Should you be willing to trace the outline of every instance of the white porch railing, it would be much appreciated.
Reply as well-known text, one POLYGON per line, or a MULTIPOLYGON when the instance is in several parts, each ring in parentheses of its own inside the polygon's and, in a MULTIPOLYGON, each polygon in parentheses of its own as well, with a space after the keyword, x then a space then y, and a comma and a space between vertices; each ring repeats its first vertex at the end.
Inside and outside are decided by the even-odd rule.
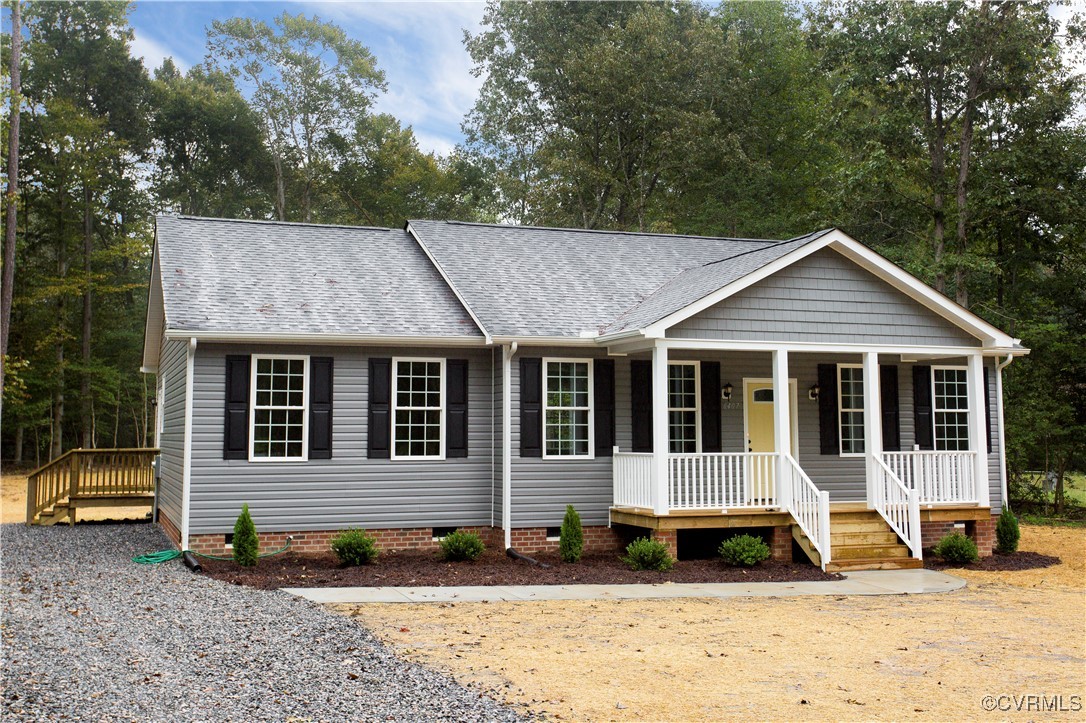
POLYGON ((886 521, 897 535, 905 542, 916 559, 922 559, 920 514, 919 513, 919 492, 914 489, 909 489, 888 465, 878 455, 873 455, 875 472, 875 483, 873 487, 874 507, 886 521))
POLYGON ((827 491, 820 491, 791 455, 784 454, 784 479, 782 483, 789 485, 788 510, 815 549, 819 552, 822 570, 825 570, 831 554, 829 496, 827 491))
POLYGON ((635 453, 619 452, 616 446, 613 453, 613 504, 617 506, 635 507, 653 509, 652 493, 652 453, 635 453))
POLYGON ((977 504, 979 499, 974 470, 975 451, 905 451, 901 452, 884 452, 881 460, 906 488, 917 491, 920 504, 977 504))
POLYGON ((749 508, 761 508, 777 506, 774 481, 775 453, 694 453, 690 454, 671 454, 668 458, 670 509, 687 510, 749 508))

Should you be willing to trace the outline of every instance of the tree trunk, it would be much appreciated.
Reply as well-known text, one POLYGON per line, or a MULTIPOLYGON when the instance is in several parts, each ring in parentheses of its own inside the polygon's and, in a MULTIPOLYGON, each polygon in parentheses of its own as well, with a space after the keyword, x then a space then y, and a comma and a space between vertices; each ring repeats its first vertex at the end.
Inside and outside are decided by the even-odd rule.
POLYGON ((19 170, 19 153, 21 74, 20 62, 21 48, 21 0, 12 3, 11 16, 12 28, 10 77, 11 81, 8 159, 8 185, 5 195, 5 230, 2 275, 0 282, 0 410, 2 408, 4 361, 8 348, 12 304, 16 239, 17 201, 19 170))
POLYGON ((80 393, 82 432, 79 446, 85 448, 93 448, 93 414, 91 392, 91 370, 92 297, 91 284, 91 258, 93 250, 93 221, 90 188, 84 184, 83 233, 83 255, 84 289, 82 304, 82 316, 81 359, 83 367, 80 383, 80 393))
POLYGON ((277 216, 279 221, 286 221, 285 206, 285 181, 282 160, 277 153, 273 153, 272 158, 275 177, 276 189, 275 204, 277 216))
POLYGON ((13 462, 16 466, 22 464, 23 460, 24 435, 25 431, 24 425, 20 424, 16 427, 16 429, 14 440, 14 449, 13 462))

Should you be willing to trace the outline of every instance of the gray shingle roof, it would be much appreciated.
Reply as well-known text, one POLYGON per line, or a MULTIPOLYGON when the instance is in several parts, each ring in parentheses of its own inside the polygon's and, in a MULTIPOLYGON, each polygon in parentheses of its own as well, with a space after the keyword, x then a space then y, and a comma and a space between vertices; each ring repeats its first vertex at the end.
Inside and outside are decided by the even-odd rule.
POLYGON ((820 232, 785 242, 779 241, 596 231, 414 220, 408 223, 486 329, 496 336, 581 336, 642 327, 669 314, 826 233, 820 232))
POLYGON ((218 332, 395 336, 482 337, 476 325, 414 240, 402 230, 163 216, 157 218, 157 239, 167 330, 218 332))

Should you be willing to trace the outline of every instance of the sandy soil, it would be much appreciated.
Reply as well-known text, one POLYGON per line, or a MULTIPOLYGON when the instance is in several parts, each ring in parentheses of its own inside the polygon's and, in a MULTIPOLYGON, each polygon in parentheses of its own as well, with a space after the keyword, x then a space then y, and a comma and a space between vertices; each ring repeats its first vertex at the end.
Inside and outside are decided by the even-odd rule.
MULTIPOLYGON (((26 476, 22 474, 5 474, 0 477, 0 522, 5 523, 25 522, 26 514, 26 476)), ((81 509, 77 511, 77 519, 90 521, 136 519, 144 519, 150 510, 147 505, 138 507, 125 507, 81 509)))
MULTIPOLYGON (((1064 708, 1071 708, 1073 695, 1086 704, 1086 529, 1023 527, 1023 548, 1060 556, 1065 562, 1052 568, 1017 572, 962 572, 970 587, 952 594, 915 596, 707 600, 337 606, 341 612, 352 615, 408 657, 447 670, 463 682, 495 691, 508 702, 558 718, 578 720, 750 720, 883 719, 941 720, 989 717, 984 696, 1062 695, 1064 708)), ((1038 712, 999 708, 996 718, 1038 719, 1038 712)), ((1041 713, 1043 718, 1080 718, 1081 712, 1041 713)))

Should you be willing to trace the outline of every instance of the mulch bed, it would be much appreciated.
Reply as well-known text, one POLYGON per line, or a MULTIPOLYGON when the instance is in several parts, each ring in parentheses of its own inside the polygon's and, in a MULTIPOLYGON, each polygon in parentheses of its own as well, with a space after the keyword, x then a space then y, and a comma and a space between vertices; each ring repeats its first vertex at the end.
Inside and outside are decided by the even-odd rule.
POLYGON ((1009 554, 1003 554, 995 553, 988 557, 982 558, 977 562, 964 565, 945 562, 929 551, 925 551, 924 567, 935 570, 958 569, 985 571, 1014 571, 1044 568, 1058 564, 1062 561, 1059 557, 1028 551, 1019 551, 1009 554))
POLYGON ((205 574, 222 581, 264 589, 287 587, 392 586, 468 586, 655 583, 766 582, 815 581, 841 579, 841 575, 825 573, 813 565, 766 561, 753 568, 731 568, 719 560, 681 560, 668 572, 632 571, 623 564, 616 553, 591 553, 575 564, 563 564, 555 553, 540 553, 532 557, 553 567, 546 569, 506 557, 503 553, 491 549, 475 562, 443 562, 434 551, 410 551, 384 552, 376 564, 358 567, 341 567, 334 555, 289 553, 263 559, 253 568, 241 568, 231 561, 201 560, 205 574))

